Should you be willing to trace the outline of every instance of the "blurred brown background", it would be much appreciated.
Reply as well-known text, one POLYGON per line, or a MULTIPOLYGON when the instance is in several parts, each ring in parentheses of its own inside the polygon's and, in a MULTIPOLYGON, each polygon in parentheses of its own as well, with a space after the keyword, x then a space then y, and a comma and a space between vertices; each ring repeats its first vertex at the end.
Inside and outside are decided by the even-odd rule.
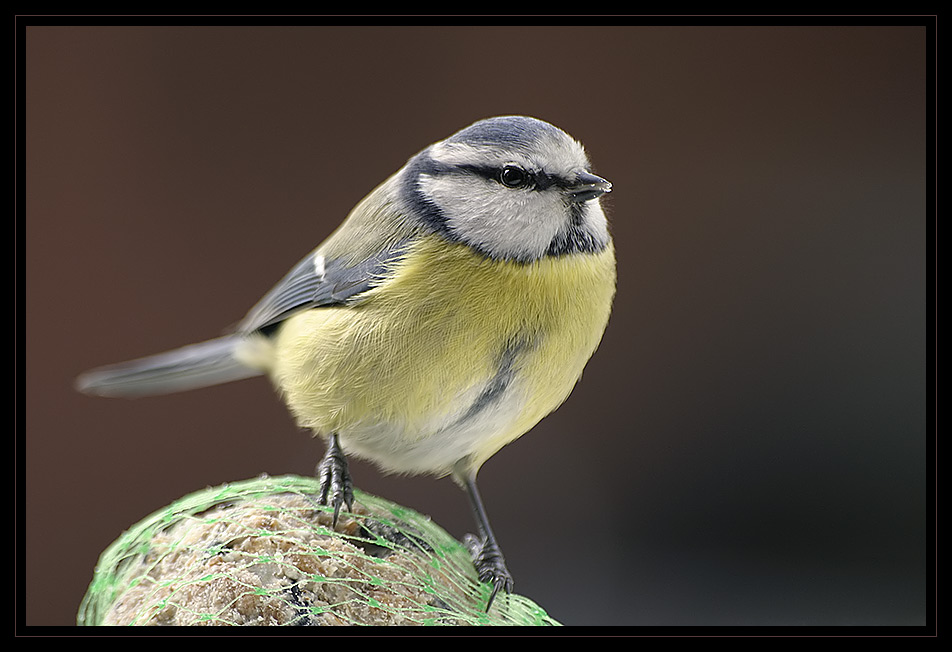
MULTIPOLYGON (((26 622, 32 625, 72 625, 98 556, 127 526, 195 489, 261 474, 311 473, 324 448, 296 427, 262 378, 168 397, 131 401, 88 398, 71 391, 72 379, 82 370, 216 336, 334 228, 358 200, 418 150, 485 116, 518 113, 544 118, 584 141, 598 173, 615 183, 607 202, 619 257, 619 290, 612 322, 580 385, 564 407, 487 463, 479 477, 490 514, 520 592, 566 624, 675 625, 917 625, 926 622, 927 534, 927 290, 929 221, 927 195, 927 32, 923 26, 789 27, 122 27, 28 26, 25 39, 25 428, 24 453, 26 622)), ((465 497, 448 479, 384 477, 371 466, 352 465, 358 487, 426 512, 458 538, 473 528, 465 497)))

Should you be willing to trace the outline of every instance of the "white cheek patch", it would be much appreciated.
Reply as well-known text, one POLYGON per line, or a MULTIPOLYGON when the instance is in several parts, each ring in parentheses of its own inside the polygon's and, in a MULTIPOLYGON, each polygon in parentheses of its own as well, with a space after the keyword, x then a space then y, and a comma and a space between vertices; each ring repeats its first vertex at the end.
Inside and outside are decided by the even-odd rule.
POLYGON ((585 202, 582 223, 585 231, 591 234, 599 244, 603 245, 607 244, 610 239, 608 228, 608 221, 598 199, 585 202))
POLYGON ((529 190, 517 190, 504 188, 494 181, 464 175, 443 175, 439 176, 421 175, 419 181, 421 190, 438 205, 445 217, 447 228, 464 242, 498 257, 526 260, 541 258, 546 252, 550 243, 563 226, 565 208, 558 193, 546 193, 529 190))
POLYGON ((471 166, 483 172, 512 164, 534 172, 544 170, 549 174, 571 181, 578 172, 588 168, 588 161, 581 144, 562 132, 552 130, 522 142, 508 141, 491 144, 478 142, 445 141, 433 144, 426 154, 442 168, 437 174, 421 173, 416 181, 420 193, 440 209, 446 229, 460 240, 492 256, 525 261, 543 258, 556 242, 571 242, 574 237, 586 242, 607 242, 609 238, 604 214, 596 201, 585 202, 580 216, 574 218, 563 194, 558 188, 523 189, 506 188, 502 184, 466 169, 471 166), (586 235, 577 236, 579 225, 586 235), (580 217, 581 224, 572 222, 580 217))

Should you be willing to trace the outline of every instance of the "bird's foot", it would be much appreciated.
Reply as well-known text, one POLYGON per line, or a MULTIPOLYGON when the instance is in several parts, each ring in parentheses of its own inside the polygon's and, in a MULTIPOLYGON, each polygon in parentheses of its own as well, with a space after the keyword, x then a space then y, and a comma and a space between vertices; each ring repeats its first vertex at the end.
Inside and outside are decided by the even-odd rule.
POLYGON ((335 434, 330 436, 326 453, 317 467, 316 472, 320 485, 319 504, 333 507, 333 526, 337 524, 341 507, 346 503, 347 509, 352 511, 354 498, 351 478, 349 473, 347 461, 339 444, 338 436, 335 434))
POLYGON ((478 578, 482 582, 489 582, 493 587, 486 608, 487 613, 500 589, 507 593, 512 593, 513 585, 513 579, 507 568, 499 545, 491 538, 482 539, 470 534, 465 537, 464 542, 471 554, 478 578))

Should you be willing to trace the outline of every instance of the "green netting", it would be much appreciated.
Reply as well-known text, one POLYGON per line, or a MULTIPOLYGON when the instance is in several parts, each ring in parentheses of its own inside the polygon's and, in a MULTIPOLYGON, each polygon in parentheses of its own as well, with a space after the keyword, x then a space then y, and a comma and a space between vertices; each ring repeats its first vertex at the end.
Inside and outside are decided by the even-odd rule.
POLYGON ((316 479, 293 476, 264 477, 208 489, 187 496, 132 527, 102 554, 77 616, 80 625, 558 625, 538 605, 520 595, 498 595, 489 613, 484 612, 491 586, 477 581, 468 550, 426 517, 404 507, 356 490, 354 513, 343 513, 336 529, 331 528, 330 510, 313 502, 318 489, 316 479))

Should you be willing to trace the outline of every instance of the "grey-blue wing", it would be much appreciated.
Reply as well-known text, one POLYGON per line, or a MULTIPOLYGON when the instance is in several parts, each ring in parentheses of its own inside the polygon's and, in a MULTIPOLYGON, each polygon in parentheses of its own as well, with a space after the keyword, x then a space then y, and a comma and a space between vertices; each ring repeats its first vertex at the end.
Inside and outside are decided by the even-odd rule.
POLYGON ((310 254, 301 261, 253 307, 239 325, 237 331, 247 333, 267 328, 284 320, 294 313, 308 308, 349 304, 358 300, 360 295, 378 284, 385 276, 388 267, 402 256, 407 241, 396 244, 367 259, 355 262, 348 261, 343 258, 326 259, 317 251, 310 254))

